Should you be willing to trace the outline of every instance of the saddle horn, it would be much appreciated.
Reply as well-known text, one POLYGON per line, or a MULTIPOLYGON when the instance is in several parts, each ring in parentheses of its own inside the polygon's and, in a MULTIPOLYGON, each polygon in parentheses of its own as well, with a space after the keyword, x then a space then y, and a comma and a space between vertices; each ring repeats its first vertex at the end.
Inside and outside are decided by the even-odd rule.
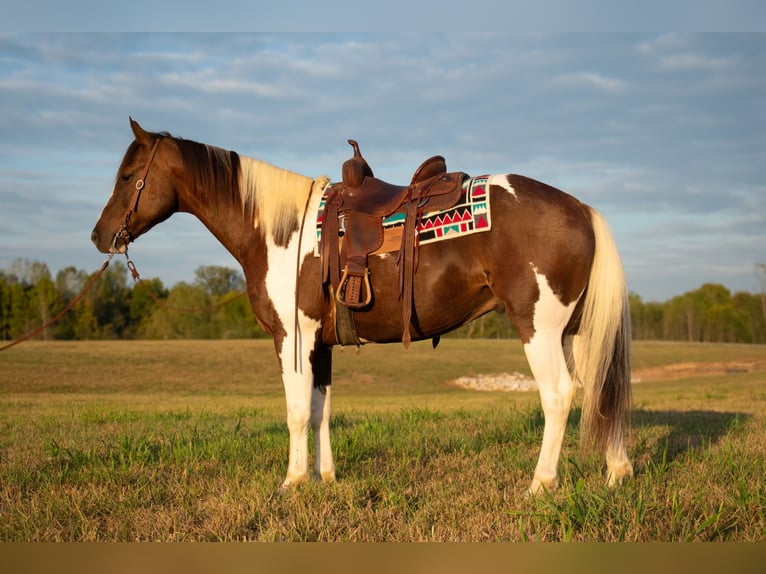
POLYGON ((353 157, 346 161, 342 167, 342 180, 344 185, 352 188, 359 187, 363 182, 365 177, 374 177, 373 171, 361 154, 358 143, 355 140, 349 139, 348 142, 354 149, 354 153, 353 157))

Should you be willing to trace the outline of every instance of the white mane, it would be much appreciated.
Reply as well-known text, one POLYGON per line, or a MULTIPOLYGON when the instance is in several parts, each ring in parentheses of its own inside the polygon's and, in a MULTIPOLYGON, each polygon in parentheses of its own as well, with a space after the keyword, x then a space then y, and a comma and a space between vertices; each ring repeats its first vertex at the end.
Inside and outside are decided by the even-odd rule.
POLYGON ((282 169, 256 159, 240 156, 240 166, 239 185, 243 208, 246 216, 252 219, 254 227, 259 228, 265 238, 271 234, 276 244, 282 244, 290 234, 296 230, 313 182, 311 178, 282 169))

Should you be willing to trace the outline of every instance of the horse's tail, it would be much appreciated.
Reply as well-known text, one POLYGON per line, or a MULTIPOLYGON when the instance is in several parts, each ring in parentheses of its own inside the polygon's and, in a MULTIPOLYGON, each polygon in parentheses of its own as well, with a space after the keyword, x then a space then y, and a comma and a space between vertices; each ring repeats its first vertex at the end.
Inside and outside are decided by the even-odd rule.
POLYGON ((571 370, 584 387, 581 426, 582 435, 593 439, 599 448, 605 448, 609 445, 624 445, 630 425, 631 381, 630 348, 631 342, 631 326, 628 296, 623 266, 609 227, 602 215, 593 208, 589 208, 595 238, 595 253, 588 284, 581 304, 580 323, 577 336, 573 338, 571 370))

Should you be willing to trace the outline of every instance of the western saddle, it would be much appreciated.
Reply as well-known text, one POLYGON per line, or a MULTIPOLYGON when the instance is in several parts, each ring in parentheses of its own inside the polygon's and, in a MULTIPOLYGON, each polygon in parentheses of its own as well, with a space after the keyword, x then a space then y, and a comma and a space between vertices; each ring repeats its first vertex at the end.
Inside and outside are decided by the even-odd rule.
POLYGON ((336 337, 341 344, 359 344, 351 311, 365 310, 374 303, 367 257, 382 246, 384 239, 383 219, 396 213, 406 213, 397 263, 399 268, 399 295, 402 300, 404 329, 402 340, 407 347, 411 340, 410 326, 412 313, 414 275, 417 268, 417 228, 425 209, 430 212, 446 209, 454 205, 460 198, 465 174, 461 172, 447 173, 445 159, 441 156, 434 156, 423 162, 415 172, 408 186, 392 185, 374 177, 372 170, 361 154, 357 141, 348 140, 355 154, 343 164, 341 181, 330 188, 324 209, 320 247, 323 286, 328 285, 335 302, 336 312, 336 337), (341 242, 339 219, 343 216, 345 231, 341 242))

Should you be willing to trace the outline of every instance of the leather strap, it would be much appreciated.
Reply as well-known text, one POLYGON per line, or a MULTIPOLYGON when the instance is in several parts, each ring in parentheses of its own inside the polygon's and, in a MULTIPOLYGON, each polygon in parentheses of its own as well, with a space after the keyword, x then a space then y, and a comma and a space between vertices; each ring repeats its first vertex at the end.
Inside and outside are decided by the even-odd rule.
POLYGON ((122 237, 126 244, 133 240, 127 230, 132 214, 138 211, 138 205, 141 193, 145 186, 145 182, 154 159, 159 143, 162 138, 158 137, 154 142, 148 159, 145 165, 141 177, 135 182, 135 190, 129 203, 124 222, 120 229, 115 236, 115 244, 117 237, 122 237))
POLYGON ((413 286, 415 270, 415 262, 417 247, 417 229, 419 209, 417 199, 413 198, 407 206, 407 214, 404 227, 404 235, 399 255, 400 296, 402 303, 403 334, 402 339, 405 348, 409 346, 411 341, 410 327, 413 303, 413 286))

